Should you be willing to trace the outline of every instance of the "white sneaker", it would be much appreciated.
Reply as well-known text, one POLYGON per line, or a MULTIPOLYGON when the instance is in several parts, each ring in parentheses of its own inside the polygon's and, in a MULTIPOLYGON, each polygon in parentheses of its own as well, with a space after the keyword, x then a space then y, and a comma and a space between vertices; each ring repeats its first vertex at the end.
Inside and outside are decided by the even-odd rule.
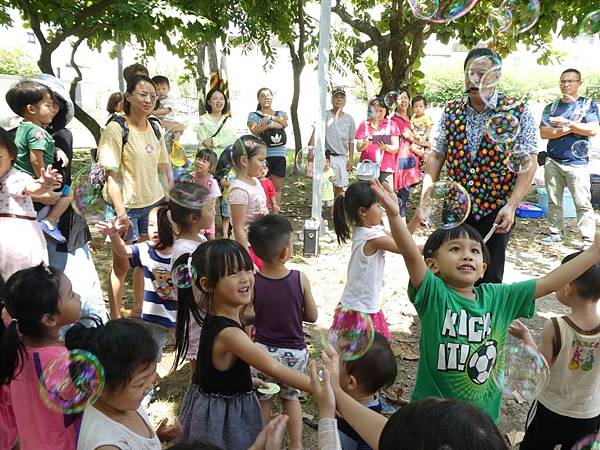
POLYGON ((538 243, 539 243, 543 245, 553 245, 559 243, 561 243, 563 240, 562 236, 558 234, 552 234, 548 236, 539 240, 538 243))

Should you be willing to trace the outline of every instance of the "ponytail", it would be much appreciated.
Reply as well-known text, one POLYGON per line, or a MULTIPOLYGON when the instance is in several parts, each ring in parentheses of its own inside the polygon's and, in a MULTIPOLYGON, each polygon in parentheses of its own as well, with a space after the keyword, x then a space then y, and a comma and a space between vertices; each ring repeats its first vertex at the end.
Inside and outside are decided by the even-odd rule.
POLYGON ((174 240, 173 233, 173 229, 170 221, 168 215, 168 211, 169 209, 166 204, 162 204, 157 207, 157 227, 158 231, 159 241, 154 249, 159 251, 173 246, 174 240))
POLYGON ((38 266, 22 270, 15 273, 8 279, 2 293, 4 300, 4 306, 12 319, 7 328, 0 331, 0 385, 8 384, 18 375, 27 356, 24 343, 21 338, 21 334, 36 339, 44 338, 47 331, 41 319, 48 314, 54 314, 58 312, 60 278, 64 275, 58 270, 42 263, 38 266))
POLYGON ((351 232, 349 226, 347 222, 346 215, 344 209, 344 204, 345 194, 341 194, 335 198, 333 210, 333 217, 334 229, 338 240, 338 244, 342 244, 346 242, 351 236, 351 232))
POLYGON ((370 184, 361 181, 357 181, 349 185, 345 193, 336 198, 334 204, 334 229, 338 238, 338 243, 344 243, 351 238, 351 232, 349 224, 360 225, 361 221, 358 212, 360 208, 369 209, 377 200, 375 195, 371 189, 370 184))

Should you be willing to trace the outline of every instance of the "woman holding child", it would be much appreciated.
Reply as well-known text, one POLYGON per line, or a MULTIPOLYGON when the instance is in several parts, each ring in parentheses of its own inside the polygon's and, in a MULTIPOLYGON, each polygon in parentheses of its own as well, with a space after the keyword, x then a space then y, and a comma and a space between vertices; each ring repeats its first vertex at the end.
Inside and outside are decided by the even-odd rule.
MULTIPOLYGON (((148 214, 165 195, 159 176, 165 184, 171 183, 172 177, 171 167, 163 136, 157 137, 154 127, 148 119, 155 106, 157 99, 156 87, 150 78, 144 75, 137 75, 129 78, 124 98, 124 119, 122 123, 111 121, 101 135, 98 151, 98 164, 106 170, 107 179, 104 192, 107 203, 105 209, 105 220, 115 219, 128 224, 130 229, 127 237, 128 241, 145 240, 148 228, 148 214), (127 141, 123 142, 123 126, 128 128, 127 141)), ((119 318, 121 314, 121 304, 124 287, 124 280, 129 268, 129 262, 127 258, 120 257, 113 253, 113 265, 109 282, 109 294, 111 318, 119 318)), ((134 280, 134 290, 142 291, 142 272, 134 280)))

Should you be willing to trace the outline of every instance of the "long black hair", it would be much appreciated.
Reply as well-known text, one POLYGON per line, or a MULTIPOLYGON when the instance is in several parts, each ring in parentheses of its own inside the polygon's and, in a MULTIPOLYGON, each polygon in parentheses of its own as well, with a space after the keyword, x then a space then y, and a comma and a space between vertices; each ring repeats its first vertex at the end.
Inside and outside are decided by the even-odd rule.
POLYGON ((159 241, 154 250, 163 250, 172 247, 174 242, 174 239, 172 226, 168 216, 168 208, 167 204, 162 204, 156 207, 158 236, 159 236, 159 241))
POLYGON ((62 272, 54 268, 41 264, 34 267, 18 271, 11 276, 6 283, 2 295, 4 302, 4 306, 12 319, 8 327, 0 332, 0 385, 9 384, 19 373, 27 356, 25 346, 21 338, 21 334, 35 339, 43 339, 48 331, 41 319, 46 315, 58 313, 60 279, 64 276, 62 272))
POLYGON ((177 367, 184 359, 189 345, 189 326, 191 317, 201 325, 204 320, 204 315, 208 313, 213 294, 219 280, 224 277, 242 270, 253 270, 253 263, 247 250, 236 241, 228 239, 218 239, 201 244, 192 254, 185 253, 172 263, 172 277, 177 286, 178 294, 178 301, 175 337, 175 344, 176 354, 173 368, 177 367), (180 281, 189 275, 190 287, 181 287, 180 281), (207 279, 206 290, 201 288, 200 281, 203 277, 207 279), (194 290, 200 294, 197 300, 194 295, 194 290))
POLYGON ((377 200, 371 188, 370 184, 364 182, 358 181, 351 184, 344 194, 338 196, 334 202, 334 210, 333 215, 334 229, 338 239, 338 243, 344 243, 351 238, 351 231, 349 222, 355 225, 359 224, 360 220, 358 213, 359 208, 369 209, 377 200))
POLYGON ((140 323, 129 319, 120 319, 112 320, 104 324, 98 318, 90 328, 78 323, 67 331, 65 338, 65 345, 69 350, 78 349, 86 350, 96 356, 104 369, 106 386, 109 392, 117 392, 128 384, 132 378, 135 370, 144 369, 157 361, 158 346, 147 327, 140 323))

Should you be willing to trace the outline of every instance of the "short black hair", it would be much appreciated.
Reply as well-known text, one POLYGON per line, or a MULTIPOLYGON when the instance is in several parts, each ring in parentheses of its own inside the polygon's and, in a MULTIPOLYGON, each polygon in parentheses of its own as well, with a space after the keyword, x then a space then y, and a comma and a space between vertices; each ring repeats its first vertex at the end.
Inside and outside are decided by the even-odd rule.
MULTIPOLYGON (((126 93, 131 95, 134 91, 138 84, 142 82, 146 82, 152 85, 156 91, 156 86, 152 79, 145 75, 134 75, 127 80, 126 93)), ((123 102, 123 109, 126 115, 130 113, 130 103, 125 96, 123 102)))
POLYGON ((9 156, 12 160, 11 165, 14 164, 14 161, 18 154, 18 150, 14 143, 12 135, 7 131, 4 128, 0 127, 0 145, 3 146, 7 149, 9 156))
POLYGON ((224 106, 222 112, 222 114, 227 114, 229 111, 229 102, 227 96, 223 91, 222 89, 217 86, 216 86, 211 89, 210 89, 206 95, 205 100, 205 108, 208 113, 212 113, 212 106, 208 103, 211 98, 213 94, 217 92, 222 94, 224 98, 224 106))
POLYGON ((421 95, 418 95, 414 97, 411 102, 411 106, 414 108, 415 103, 422 101, 425 107, 427 107, 427 101, 425 97, 421 95))
POLYGON ((147 68, 143 65, 139 63, 135 63, 128 66, 123 69, 123 77, 126 83, 128 83, 130 78, 136 75, 140 75, 141 74, 149 77, 149 72, 147 68))
POLYGON ((404 406, 391 416, 385 425, 380 436, 379 445, 379 450, 418 450, 441 449, 464 450, 508 450, 507 445, 491 418, 478 407, 463 400, 430 397, 413 402, 404 406))
POLYGON ((473 227, 467 224, 463 224, 449 229, 443 228, 438 228, 428 238, 423 248, 423 254, 425 259, 434 257, 439 248, 446 242, 449 241, 462 238, 466 238, 478 242, 481 246, 482 250, 483 262, 489 265, 490 258, 489 251, 480 233, 473 227))
MULTIPOLYGON (((582 274, 570 283, 573 286, 580 297, 597 302, 600 298, 600 262, 597 262, 589 268, 582 274)), ((561 261, 562 265, 583 253, 583 252, 579 251, 568 255, 561 261)))
POLYGON ((389 343, 384 336, 378 333, 374 333, 374 338, 372 344, 366 353, 356 360, 347 361, 343 362, 346 373, 355 377, 362 392, 369 395, 374 394, 384 387, 391 386, 395 381, 397 374, 397 364, 392 350, 389 343))
POLYGON ((211 168, 213 172, 216 168, 218 158, 216 153, 212 150, 207 148, 203 148, 198 150, 195 156, 195 159, 199 159, 207 161, 211 164, 211 168))
POLYGON ((369 101, 368 106, 370 107, 379 106, 384 107, 386 111, 385 116, 387 117, 389 113, 389 108, 386 104, 382 96, 373 96, 369 101))
POLYGON ((161 75, 157 75, 153 77, 152 76, 152 81, 153 81, 155 85, 161 85, 165 84, 170 87, 169 79, 166 77, 161 75))
POLYGON ((580 81, 582 78, 581 72, 579 70, 572 68, 568 68, 561 73, 561 78, 565 73, 569 73, 569 72, 577 74, 577 75, 579 78, 580 81))
POLYGON ((55 96, 50 88, 42 84, 32 80, 25 80, 17 83, 8 90, 5 96, 6 102, 14 113, 22 117, 28 105, 34 105, 42 101, 46 93, 54 100, 55 96))
POLYGON ((464 64, 464 69, 466 69, 468 62, 472 59, 478 58, 484 56, 490 56, 497 59, 499 63, 503 62, 500 56, 496 51, 485 47, 478 47, 470 50, 465 59, 464 64))
POLYGON ((123 101, 124 97, 122 93, 120 92, 115 92, 110 95, 108 100, 106 109, 110 114, 114 114, 116 111, 116 107, 118 103, 123 101))
POLYGON ((139 322, 128 319, 116 319, 103 324, 100 320, 95 320, 95 326, 87 327, 80 323, 75 324, 72 328, 67 331, 65 338, 65 344, 68 350, 79 349, 85 350, 96 356, 104 369, 106 387, 109 391, 117 392, 123 388, 130 382, 135 371, 141 369, 145 369, 157 361, 158 346, 147 327, 139 322))
POLYGON ((251 222, 248 229, 248 240, 255 254, 262 260, 267 262, 271 262, 288 246, 293 229, 289 220, 281 215, 269 214, 260 217, 251 222))

